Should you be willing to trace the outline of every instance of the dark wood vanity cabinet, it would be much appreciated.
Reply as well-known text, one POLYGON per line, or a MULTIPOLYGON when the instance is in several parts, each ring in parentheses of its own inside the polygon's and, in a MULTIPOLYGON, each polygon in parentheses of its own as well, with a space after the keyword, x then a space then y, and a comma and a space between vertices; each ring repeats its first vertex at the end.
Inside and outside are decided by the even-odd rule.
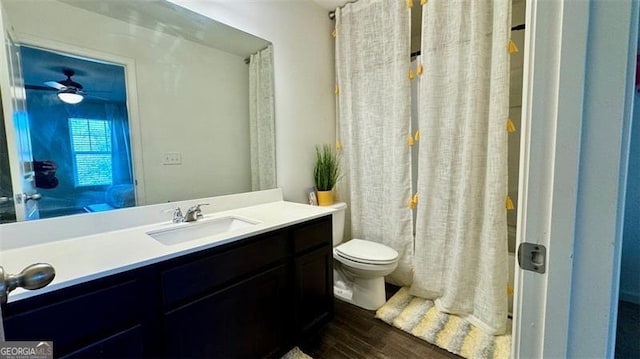
POLYGON ((37 340, 54 341, 54 357, 121 357, 134 356, 143 353, 142 323, 147 321, 148 298, 144 294, 150 289, 149 272, 142 269, 137 271, 128 272, 100 279, 9 304, 3 307, 4 323, 6 340, 37 340))
POLYGON ((331 319, 333 311, 333 278, 331 247, 331 217, 328 216, 144 267, 11 303, 4 307, 6 340, 53 340, 55 357, 173 357, 242 358, 272 357, 281 355, 331 319))
POLYGON ((290 342, 292 322, 291 303, 291 266, 290 237, 287 229, 244 240, 235 247, 176 266, 172 266, 161 272, 161 283, 163 294, 163 326, 162 341, 165 345, 167 357, 224 358, 252 358, 270 356, 282 351, 290 342))
POLYGON ((286 313, 291 310, 290 299, 287 293, 287 275, 285 265, 280 265, 241 282, 187 304, 164 315, 164 342, 166 346, 166 352, 169 357, 222 358, 247 358, 270 357, 279 353, 286 349, 290 337, 288 331, 292 328, 290 316, 286 313))
POLYGON ((294 249, 295 257, 294 261, 295 269, 296 331, 298 338, 302 340, 329 320, 333 313, 333 269, 332 242, 327 243, 323 233, 332 233, 332 221, 319 221, 293 229, 294 249))

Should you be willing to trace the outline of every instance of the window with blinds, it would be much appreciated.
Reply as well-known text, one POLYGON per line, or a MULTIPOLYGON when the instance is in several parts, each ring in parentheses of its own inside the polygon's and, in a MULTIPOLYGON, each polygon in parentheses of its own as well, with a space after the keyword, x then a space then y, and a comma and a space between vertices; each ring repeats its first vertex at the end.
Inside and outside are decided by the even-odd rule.
POLYGON ((105 120, 74 118, 69 118, 69 128, 74 166, 74 178, 76 187, 85 186, 111 185, 113 181, 112 150, 112 142, 111 125, 110 121, 105 120))

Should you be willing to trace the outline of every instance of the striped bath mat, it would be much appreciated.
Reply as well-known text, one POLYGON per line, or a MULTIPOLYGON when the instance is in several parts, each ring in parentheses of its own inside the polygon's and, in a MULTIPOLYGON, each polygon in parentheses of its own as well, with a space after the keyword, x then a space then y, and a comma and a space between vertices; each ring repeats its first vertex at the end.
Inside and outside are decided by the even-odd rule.
POLYGON ((486 334, 468 322, 455 315, 443 313, 437 310, 432 301, 410 295, 408 288, 402 288, 376 312, 376 317, 398 328, 430 343, 468 359, 485 358, 506 359, 510 357, 511 339, 511 334, 496 336, 486 334))
POLYGON ((312 359, 312 358, 301 350, 296 346, 283 356, 281 359, 312 359))

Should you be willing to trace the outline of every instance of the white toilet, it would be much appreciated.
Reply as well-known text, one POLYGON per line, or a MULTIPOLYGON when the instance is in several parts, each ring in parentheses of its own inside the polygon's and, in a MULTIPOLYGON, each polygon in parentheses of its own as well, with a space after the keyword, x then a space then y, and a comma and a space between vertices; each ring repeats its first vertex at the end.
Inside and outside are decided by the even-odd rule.
POLYGON ((386 302, 384 277, 396 269, 398 262, 398 253, 394 249, 382 244, 360 239, 353 239, 343 243, 346 203, 337 203, 330 206, 337 210, 333 214, 333 242, 334 272, 334 295, 340 299, 369 310, 376 310, 386 302))

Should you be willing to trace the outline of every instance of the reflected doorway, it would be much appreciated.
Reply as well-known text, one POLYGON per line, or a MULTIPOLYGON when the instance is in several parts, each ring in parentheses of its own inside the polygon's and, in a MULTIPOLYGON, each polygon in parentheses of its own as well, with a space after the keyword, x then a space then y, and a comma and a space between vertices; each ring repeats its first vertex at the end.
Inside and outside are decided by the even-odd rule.
POLYGON ((0 106, 0 224, 15 222, 16 220, 16 212, 12 200, 13 196, 12 181, 10 170, 9 155, 6 138, 4 121, 5 121, 1 104, 0 106))
POLYGON ((125 67, 116 64, 23 45, 20 49, 22 68, 26 93, 26 102, 37 189, 42 196, 39 203, 40 219, 81 213, 102 211, 135 206, 134 178, 130 140, 130 133, 125 84, 125 67))

